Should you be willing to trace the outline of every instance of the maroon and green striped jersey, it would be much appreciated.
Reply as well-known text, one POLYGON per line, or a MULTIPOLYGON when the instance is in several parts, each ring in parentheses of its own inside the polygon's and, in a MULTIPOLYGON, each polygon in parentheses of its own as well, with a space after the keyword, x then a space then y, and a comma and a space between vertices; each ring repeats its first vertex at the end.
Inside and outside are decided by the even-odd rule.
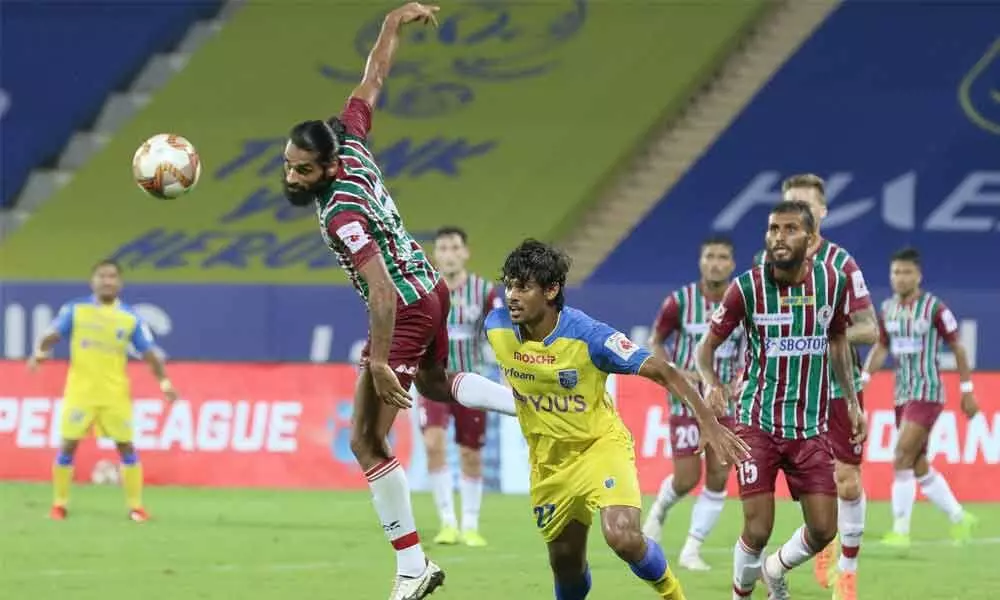
POLYGON ((958 322, 952 312, 935 296, 927 292, 921 292, 913 298, 905 301, 896 296, 882 302, 880 315, 881 343, 891 351, 895 365, 895 401, 898 406, 912 400, 944 403, 945 396, 941 378, 939 362, 942 341, 952 345, 958 342, 958 322))
POLYGON ((736 415, 738 422, 783 438, 794 439, 811 438, 827 431, 830 394, 828 349, 830 337, 843 334, 846 329, 847 275, 824 262, 810 261, 804 280, 790 286, 775 281, 768 266, 755 267, 739 276, 729 287, 721 305, 712 317, 710 331, 724 340, 742 323, 747 334, 747 365, 736 415))
POLYGON ((384 183, 383 177, 366 142, 371 122, 371 107, 361 99, 351 97, 340 117, 348 133, 339 150, 340 170, 329 190, 317 197, 316 206, 324 240, 337 256, 339 262, 364 301, 368 302, 368 286, 359 271, 367 261, 381 255, 401 304, 411 304, 430 292, 439 281, 439 276, 426 257, 422 248, 408 232, 384 183))
MULTIPOLYGON (((852 313, 872 307, 871 298, 862 272, 857 264, 848 252, 842 247, 824 238, 812 256, 813 260, 824 262, 845 274, 848 278, 848 292, 846 308, 848 315, 852 313)), ((852 347, 852 355, 853 359, 852 372, 855 390, 862 390, 862 385, 861 379, 862 367, 860 356, 856 349, 852 347)), ((845 393, 831 372, 831 392, 832 398, 841 399, 845 397, 845 393)), ((762 250, 754 258, 755 267, 765 265, 766 252, 762 250)))
POLYGON ((492 309, 503 307, 496 286, 490 281, 470 273, 461 285, 450 290, 450 309, 447 321, 449 340, 449 348, 448 369, 454 372, 484 372, 486 360, 484 353, 486 342, 484 326, 486 316, 492 309))
MULTIPOLYGON (((703 293, 699 281, 684 286, 667 297, 658 312, 653 327, 661 340, 667 341, 676 333, 672 349, 672 361, 681 369, 692 371, 696 369, 696 346, 709 328, 710 317, 720 304, 721 298, 710 298, 703 293)), ((723 383, 729 384, 742 374, 743 329, 739 326, 715 352, 715 369, 723 383)), ((681 399, 669 395, 672 415, 695 417, 693 413, 681 399)))

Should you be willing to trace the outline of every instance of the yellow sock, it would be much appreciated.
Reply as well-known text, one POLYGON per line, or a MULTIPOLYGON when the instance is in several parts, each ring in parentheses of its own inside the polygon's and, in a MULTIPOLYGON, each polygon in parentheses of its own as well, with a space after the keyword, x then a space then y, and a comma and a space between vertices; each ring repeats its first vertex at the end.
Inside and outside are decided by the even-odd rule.
POLYGON ((129 509, 137 509, 142 507, 143 472, 141 463, 135 462, 133 465, 121 465, 122 482, 127 504, 129 509))
POLYGON ((668 566, 662 578, 655 582, 649 582, 651 586, 662 598, 673 600, 683 600, 685 597, 679 581, 668 566))
POLYGON ((68 504, 73 475, 74 468, 72 464, 66 465, 62 465, 55 463, 52 468, 53 498, 53 504, 56 506, 65 506, 68 504))

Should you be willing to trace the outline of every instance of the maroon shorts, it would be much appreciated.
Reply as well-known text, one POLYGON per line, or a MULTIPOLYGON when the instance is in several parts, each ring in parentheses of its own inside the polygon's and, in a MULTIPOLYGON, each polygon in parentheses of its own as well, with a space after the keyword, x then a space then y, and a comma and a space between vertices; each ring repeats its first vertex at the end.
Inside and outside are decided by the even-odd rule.
POLYGON ((785 439, 765 432, 754 427, 738 424, 733 431, 751 447, 751 459, 736 467, 741 499, 761 493, 773 493, 779 470, 784 472, 792 498, 797 500, 801 495, 816 494, 837 496, 832 452, 826 435, 821 435, 806 439, 785 439))
MULTIPOLYGON (((669 422, 670 427, 672 456, 678 458, 697 456, 700 442, 700 426, 696 418, 691 416, 685 416, 671 415, 669 422)), ((719 419, 723 424, 732 429, 734 425, 732 418, 727 416, 719 419)))
POLYGON ((470 408, 462 405, 431 401, 421 397, 419 402, 421 431, 434 427, 447 429, 450 419, 454 418, 455 432, 455 442, 460 446, 476 450, 480 449, 485 445, 486 422, 486 415, 485 411, 470 408))
MULTIPOLYGON (((942 403, 919 400, 910 400, 904 404, 895 406, 895 417, 897 429, 901 427, 904 421, 909 421, 926 429, 929 433, 933 428, 944 407, 942 403)), ((927 453, 927 441, 925 441, 920 451, 921 456, 927 453)))
MULTIPOLYGON (((863 444, 855 444, 851 442, 852 428, 846 400, 842 398, 834 398, 830 403, 828 438, 835 458, 839 462, 852 465, 860 465, 862 461, 864 448, 863 444)), ((857 391, 859 403, 863 409, 863 392, 857 391)))
MULTIPOLYGON (((417 301, 409 305, 398 305, 397 308, 388 361, 403 388, 409 389, 418 370, 422 368, 438 366, 443 368, 447 365, 448 351, 447 315, 450 309, 450 295, 445 283, 442 279, 432 291, 417 301)), ((370 337, 363 350, 360 363, 362 367, 367 366, 370 346, 370 337)))

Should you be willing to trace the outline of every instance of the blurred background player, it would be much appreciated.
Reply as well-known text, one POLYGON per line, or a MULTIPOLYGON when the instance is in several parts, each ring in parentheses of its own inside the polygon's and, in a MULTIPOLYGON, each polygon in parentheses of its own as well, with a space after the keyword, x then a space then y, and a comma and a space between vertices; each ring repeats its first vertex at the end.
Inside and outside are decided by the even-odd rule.
POLYGON ((514 407, 510 390, 479 375, 467 374, 461 387, 447 376, 449 292, 419 245, 405 228, 368 144, 372 113, 395 57, 402 26, 414 22, 436 24, 437 7, 411 2, 387 14, 367 61, 361 82, 352 92, 339 118, 304 121, 292 127, 284 152, 284 195, 293 206, 315 206, 323 237, 367 307, 370 321, 368 341, 362 353, 352 415, 351 450, 367 478, 381 526, 396 554, 396 579, 388 600, 421 600, 443 584, 445 573, 425 555, 416 528, 407 478, 387 440, 398 411, 412 406, 408 390, 414 382, 420 394, 434 401, 457 402, 513 413, 514 407))
POLYGON ((35 370, 48 356, 53 346, 62 339, 70 342, 70 357, 60 421, 62 442, 53 469, 53 504, 50 515, 53 520, 66 519, 73 472, 74 456, 79 443, 95 425, 101 435, 114 441, 121 459, 121 471, 129 518, 137 522, 147 521, 148 515, 142 504, 143 471, 133 443, 132 410, 129 380, 126 368, 130 344, 152 368, 167 401, 176 401, 177 394, 166 374, 163 360, 155 348, 151 332, 131 306, 121 302, 119 296, 122 286, 121 267, 111 259, 95 265, 91 278, 92 296, 71 301, 62 306, 48 332, 43 336, 29 361, 29 368, 35 370))
MULTIPOLYGON (((733 242, 725 237, 715 236, 707 239, 701 245, 699 264, 701 278, 672 293, 664 302, 654 322, 648 345, 655 357, 670 361, 664 346, 676 332, 671 360, 693 385, 699 386, 701 381, 696 369, 695 346, 708 329, 710 317, 718 307, 735 267, 733 242)), ((659 538, 667 515, 672 506, 693 490, 701 478, 702 466, 698 421, 683 399, 670 394, 670 420, 673 473, 663 480, 643 527, 644 534, 655 539, 659 538)), ((701 545, 718 521, 725 503, 727 483, 730 467, 719 460, 709 448, 704 454, 705 484, 692 510, 689 533, 679 556, 679 566, 694 570, 707 570, 711 567, 700 556, 701 545)), ((716 352, 716 369, 724 385, 733 386, 739 383, 742 374, 741 355, 743 332, 739 326, 716 352)))
POLYGON ((959 340, 957 319, 942 301, 920 287, 922 277, 919 252, 909 247, 894 254, 890 266, 890 281, 894 296, 882 302, 880 318, 881 337, 867 357, 863 376, 866 382, 873 373, 881 368, 891 351, 895 364, 895 408, 898 433, 894 455, 895 478, 890 492, 894 521, 893 530, 882 539, 884 544, 906 548, 910 543, 909 530, 917 483, 932 503, 947 514, 952 523, 952 536, 958 544, 969 539, 977 519, 965 511, 954 495, 943 474, 931 468, 927 456, 928 437, 944 406, 945 396, 940 367, 941 341, 947 343, 954 353, 961 382, 961 410, 971 420, 978 412, 967 351, 959 340))
MULTIPOLYGON (((487 542, 479 532, 479 517, 483 491, 482 454, 486 430, 486 412, 461 405, 429 401, 420 398, 422 432, 426 451, 430 484, 442 526, 434 541, 439 544, 453 545, 460 542, 473 547, 485 546, 487 542), (459 492, 461 501, 461 530, 456 517, 453 496, 453 476, 447 464, 446 453, 447 446, 446 433, 451 420, 454 419, 455 441, 459 448, 460 466, 459 492)), ((433 261, 448 287, 450 296, 450 309, 448 315, 448 369, 453 372, 487 372, 483 324, 490 309, 503 305, 493 282, 465 270, 469 258, 468 235, 460 227, 446 226, 436 232, 433 251, 433 261)))
POLYGON ((507 257, 502 270, 507 308, 493 309, 486 321, 487 336, 517 400, 517 416, 528 444, 531 467, 530 493, 536 525, 547 544, 557 600, 583 600, 591 590, 591 576, 586 557, 587 536, 594 511, 599 510, 603 535, 610 548, 663 598, 680 600, 685 597, 657 541, 642 534, 640 523, 641 499, 632 437, 621 420, 605 388, 608 373, 636 374, 659 384, 688 403, 699 419, 704 443, 711 444, 723 460, 736 463, 746 457, 746 446, 722 425, 689 380, 671 364, 636 346, 623 334, 577 310, 565 306, 564 288, 570 264, 567 255, 536 240, 526 240, 507 257))
POLYGON ((738 406, 736 431, 751 448, 752 458, 737 468, 744 518, 743 530, 734 550, 733 598, 750 598, 758 577, 766 583, 770 600, 788 600, 789 594, 785 573, 809 560, 832 541, 837 531, 837 493, 834 477, 833 453, 827 438, 830 395, 830 368, 841 385, 852 426, 852 443, 863 443, 865 426, 851 376, 852 359, 845 332, 848 307, 848 276, 825 262, 807 259, 817 234, 810 206, 798 200, 779 203, 771 210, 766 237, 767 262, 740 275, 727 290, 721 306, 713 316, 709 333, 701 340, 697 352, 697 367, 708 388, 707 397, 715 407, 728 403, 727 391, 715 369, 715 352, 741 323, 748 335, 746 382, 738 406), (779 470, 783 471, 792 497, 801 504, 804 523, 777 551, 760 561, 773 529, 775 481, 779 470))
MULTIPOLYGON (((866 515, 866 499, 862 485, 861 468, 863 457, 863 446, 852 442, 852 429, 843 390, 834 376, 830 379, 831 398, 828 436, 834 454, 838 501, 838 526, 841 550, 839 560, 834 562, 835 544, 831 543, 814 558, 814 575, 821 587, 835 586, 839 600, 855 600, 857 593, 856 574, 866 515)), ((874 344, 878 338, 877 318, 862 271, 848 252, 840 246, 824 238, 821 233, 821 226, 828 213, 824 179, 812 173, 789 176, 782 184, 783 201, 802 201, 809 207, 816 225, 816 236, 806 255, 813 259, 824 262, 848 276, 848 326, 845 335, 852 348, 852 378, 861 408, 864 409, 861 374, 861 360, 856 346, 874 344)))

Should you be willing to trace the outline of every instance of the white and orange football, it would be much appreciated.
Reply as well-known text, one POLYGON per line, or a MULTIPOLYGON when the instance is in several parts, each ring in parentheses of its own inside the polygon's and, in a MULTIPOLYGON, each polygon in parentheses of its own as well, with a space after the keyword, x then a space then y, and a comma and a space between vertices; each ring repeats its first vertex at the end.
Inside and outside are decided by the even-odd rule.
POLYGON ((200 178, 201 170, 201 163, 197 150, 188 140, 181 136, 170 134, 157 134, 145 141, 136 151, 133 158, 133 174, 136 184, 144 191, 155 198, 166 199, 179 197, 194 188, 200 178))

